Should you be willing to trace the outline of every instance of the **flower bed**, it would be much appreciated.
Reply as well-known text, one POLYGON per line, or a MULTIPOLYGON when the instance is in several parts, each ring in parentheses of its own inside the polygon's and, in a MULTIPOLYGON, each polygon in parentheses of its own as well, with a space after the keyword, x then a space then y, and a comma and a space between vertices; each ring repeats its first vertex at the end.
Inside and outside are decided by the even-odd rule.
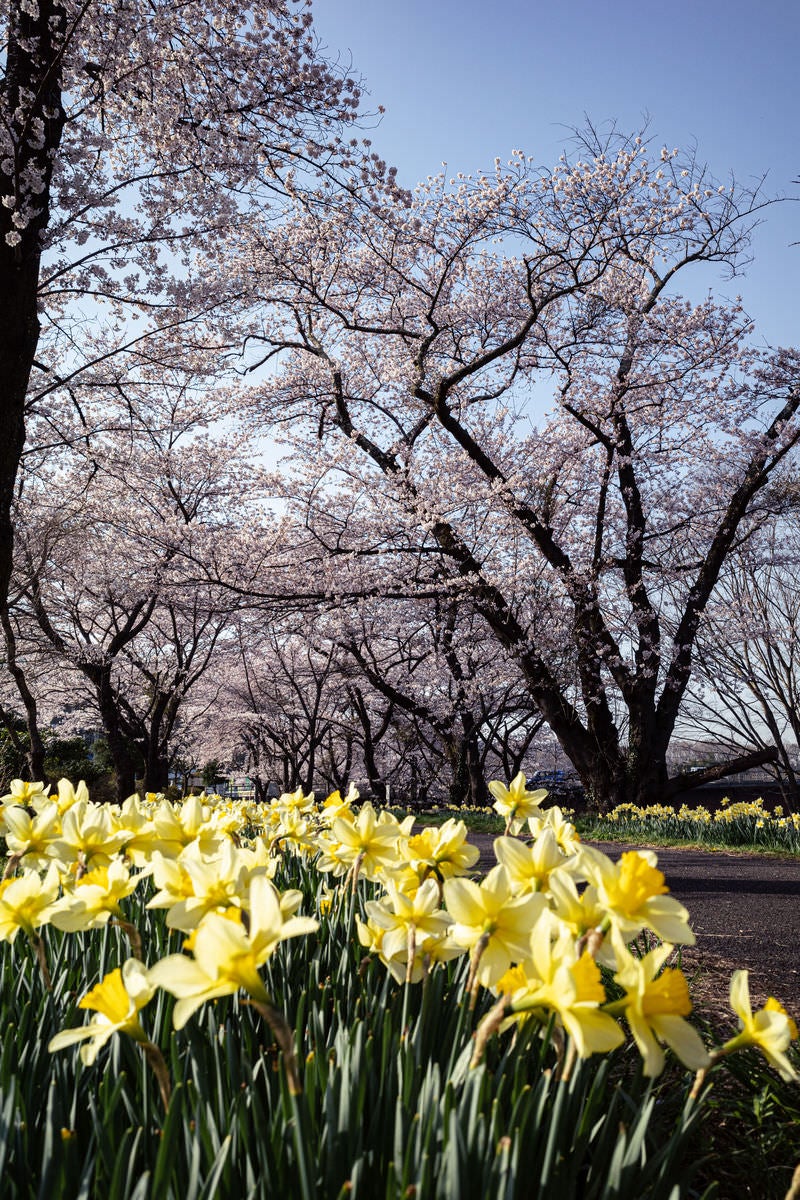
POLYGON ((36 785, 14 784, 0 815, 9 857, 0 895, 3 1042, 0 1057, 0 1156, 7 1196, 198 1197, 226 1196, 357 1197, 674 1197, 687 1187, 709 1082, 733 1053, 755 1047, 786 1080, 796 1078, 793 1022, 774 999, 753 1014, 744 971, 734 973, 730 992, 740 1031, 720 1044, 705 1041, 690 1020, 691 999, 673 948, 694 943, 685 908, 669 894, 653 854, 625 853, 618 864, 581 843, 569 821, 517 778, 491 787, 507 832, 495 841, 497 865, 479 882, 468 877, 478 853, 456 819, 413 835, 412 823, 337 793, 320 803, 298 791, 266 806, 192 798, 176 806, 155 795, 111 810, 62 780, 55 798, 36 785))

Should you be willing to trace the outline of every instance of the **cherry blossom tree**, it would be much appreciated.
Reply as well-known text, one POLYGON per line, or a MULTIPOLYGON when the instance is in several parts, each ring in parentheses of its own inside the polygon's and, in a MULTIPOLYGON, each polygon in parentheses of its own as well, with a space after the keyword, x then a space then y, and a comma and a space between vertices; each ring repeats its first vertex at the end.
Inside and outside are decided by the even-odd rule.
MULTIPOLYGON (((149 791, 165 787, 172 742, 189 694, 209 668, 230 620, 230 598, 188 582, 182 572, 181 545, 197 536, 224 535, 226 523, 245 521, 250 497, 248 464, 234 438, 215 442, 197 432, 165 381, 161 388, 166 411, 146 425, 93 435, 88 446, 77 446, 44 456, 38 464, 28 461, 15 511, 17 527, 16 565, 7 620, 8 650, 25 647, 26 664, 9 653, 9 666, 26 709, 32 742, 37 735, 37 708, 42 692, 37 663, 49 656, 65 675, 74 698, 98 716, 115 766, 120 800, 132 792, 138 773, 149 791)), ((42 762, 33 763, 36 777, 41 777, 42 762)))
POLYGON ((359 85, 335 62, 325 61, 315 40, 308 3, 273 0, 259 6, 236 6, 225 0, 40 0, 2 0, 0 21, 0 372, 4 436, 0 443, 0 598, 5 596, 11 569, 11 504, 29 413, 38 413, 58 441, 65 404, 74 406, 67 423, 82 425, 84 398, 116 388, 124 412, 126 379, 146 362, 159 362, 190 374, 219 372, 220 352, 240 335, 227 329, 220 307, 231 294, 231 283, 215 251, 225 235, 314 186, 316 203, 333 204, 338 194, 368 199, 392 184, 393 176, 369 146, 348 137, 359 109, 359 85))
MULTIPOLYGON (((417 190, 412 207, 387 204, 371 212, 300 210, 280 229, 231 247, 260 279, 255 286, 270 303, 250 330, 279 374, 260 389, 253 419, 282 432, 293 447, 296 503, 341 575, 327 589, 338 594, 445 594, 479 614, 526 680, 532 710, 543 714, 596 805, 663 800, 706 777, 703 772, 669 778, 666 757, 692 672, 698 629, 728 557, 751 529, 800 436, 797 351, 755 349, 751 323, 737 301, 687 299, 676 286, 697 267, 738 272, 746 260, 748 232, 765 202, 758 193, 714 181, 697 161, 672 150, 590 131, 579 149, 551 170, 538 170, 521 154, 477 177, 431 178, 417 190), (558 662, 568 640, 575 670, 565 679, 558 662)), ((775 750, 731 758, 724 770, 764 760, 775 750)))

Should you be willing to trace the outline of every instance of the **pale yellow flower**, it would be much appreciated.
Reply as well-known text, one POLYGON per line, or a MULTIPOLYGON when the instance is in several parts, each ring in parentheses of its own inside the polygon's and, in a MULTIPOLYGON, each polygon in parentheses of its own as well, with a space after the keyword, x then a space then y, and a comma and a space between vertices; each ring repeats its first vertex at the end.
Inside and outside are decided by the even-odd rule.
POLYGON ((82 1027, 64 1030, 51 1039, 48 1048, 51 1052, 90 1038, 90 1044, 81 1047, 80 1059, 88 1066, 94 1062, 99 1051, 116 1032, 123 1032, 141 1044, 148 1042, 147 1036, 139 1020, 139 1012, 152 998, 155 988, 143 963, 131 957, 121 967, 112 971, 80 1000, 78 1007, 94 1011, 98 1014, 93 1021, 82 1027))
POLYGON ((4 809, 2 815, 2 823, 4 827, 7 849, 10 855, 18 859, 26 858, 26 866, 45 866, 49 859, 49 849, 61 832, 60 816, 57 804, 48 800, 32 818, 27 809, 14 805, 4 809))
POLYGON ((732 974, 730 986, 730 1004, 739 1019, 741 1032, 722 1048, 725 1053, 748 1046, 757 1046, 773 1067, 787 1080, 795 1080, 800 1077, 786 1055, 792 1040, 797 1040, 798 1032, 796 1024, 777 999, 770 997, 763 1008, 754 1014, 751 1008, 748 971, 738 970, 732 974))
POLYGON ((680 944, 694 945, 695 937, 688 923, 689 914, 685 907, 674 897, 669 896, 663 873, 656 868, 656 856, 650 852, 629 851, 622 854, 618 863, 614 863, 603 853, 583 846, 580 860, 582 868, 597 890, 598 903, 605 908, 607 924, 620 932, 623 942, 628 942, 644 929, 650 929, 662 940, 680 944))
POLYGON ((96 928, 108 922, 111 917, 121 917, 121 901, 134 892, 144 876, 138 875, 132 876, 124 861, 116 859, 107 866, 95 867, 76 881, 73 888, 62 896, 55 904, 51 916, 51 923, 57 928, 67 932, 96 928))
POLYGON ((29 782, 14 778, 9 785, 10 791, 2 799, 3 803, 7 801, 22 806, 32 806, 35 801, 48 798, 48 791, 46 785, 42 782, 29 782))
MULTIPOLYGON (((380 900, 367 902, 366 907, 369 927, 381 930, 380 955, 397 979, 405 978, 411 956, 413 981, 421 977, 423 959, 433 954, 435 947, 446 935, 452 923, 452 917, 439 907, 440 900, 438 883, 431 878, 420 886, 413 897, 405 894, 391 883, 387 883, 387 895, 380 900)), ((464 950, 452 944, 449 957, 454 957, 464 950)))
POLYGON ((503 836, 494 840, 494 852, 497 860, 505 866, 509 876, 513 893, 517 895, 547 890, 551 872, 564 866, 566 856, 560 847, 553 829, 545 825, 533 844, 527 845, 512 837, 503 836))
POLYGON ((359 797, 359 792, 352 783, 348 789, 347 794, 343 797, 338 789, 331 793, 322 803, 319 816, 324 826, 329 827, 337 817, 350 820, 354 819, 352 805, 359 797))
POLYGON ((547 789, 539 789, 530 792, 526 787, 526 776, 520 771, 507 787, 499 781, 490 781, 487 787, 496 800, 493 807, 506 821, 506 833, 519 833, 528 819, 542 816, 540 804, 547 796, 547 789))
POLYGON ((450 818, 440 827, 427 827, 418 834, 399 839, 397 845, 399 858, 418 886, 431 874, 441 881, 464 873, 476 864, 480 850, 467 842, 467 829, 464 822, 450 818))
POLYGON ((0 881, 0 941, 13 942, 20 930, 30 937, 34 936, 36 930, 50 921, 59 891, 59 871, 53 863, 43 879, 35 870, 26 870, 22 876, 0 881))
MULTIPOLYGON (((76 803, 89 803, 89 792, 86 784, 82 779, 75 788, 68 779, 60 779, 57 786, 57 794, 54 798, 61 816, 76 803)), ((38 807, 39 801, 34 801, 34 806, 38 807)))
MULTIPOLYGON (((196 927, 206 914, 232 907, 240 908, 245 906, 251 876, 248 862, 230 842, 224 842, 214 857, 206 857, 201 854, 196 843, 189 845, 181 854, 178 863, 191 885, 191 893, 177 898, 169 905, 166 919, 168 927, 188 931, 196 927)), ((169 873, 163 871, 163 858, 157 870, 154 863, 154 878, 169 883, 169 873)), ((164 907, 158 896, 149 902, 148 907, 164 907)), ((185 887, 185 880, 179 877, 178 886, 185 887)))
POLYGON ((357 866, 361 874, 372 880, 379 878, 384 869, 398 862, 397 841, 403 831, 396 821, 379 821, 371 804, 365 803, 353 822, 338 817, 333 822, 330 833, 321 835, 319 842, 322 853, 317 865, 319 870, 340 875, 357 866))
POLYGON ((281 940, 313 932, 318 928, 318 922, 312 918, 292 916, 285 920, 277 890, 266 877, 256 876, 250 884, 248 929, 217 914, 208 914, 193 936, 192 947, 194 957, 190 959, 183 955, 172 955, 156 963, 149 972, 150 981, 177 997, 173 1020, 176 1029, 181 1029, 194 1011, 207 1001, 243 990, 255 1001, 268 1005, 269 997, 258 970, 274 952, 281 940))
POLYGON ((550 873, 548 884, 549 899, 551 908, 558 920, 567 926, 575 937, 581 937, 590 930, 598 928, 605 918, 605 908, 598 903, 597 890, 593 885, 588 885, 579 892, 573 875, 568 870, 558 869, 550 873))
POLYGON ((687 982, 681 971, 673 968, 662 969, 675 948, 668 944, 661 945, 641 958, 633 956, 616 934, 614 946, 618 964, 615 980, 626 992, 624 997, 607 1005, 606 1010, 615 1015, 624 1015, 642 1057, 644 1074, 655 1077, 663 1070, 665 1058, 660 1042, 668 1045, 686 1066, 695 1071, 708 1068, 711 1059, 697 1031, 685 1020, 692 1008, 687 982))
POLYGON ((606 999, 599 968, 586 951, 578 955, 574 938, 564 929, 554 940, 549 921, 540 920, 531 934, 530 957, 501 976, 494 990, 508 994, 512 1014, 506 1024, 534 1015, 543 1026, 547 1024, 550 1013, 555 1013, 558 1022, 570 1036, 580 1057, 587 1057, 594 1053, 606 1053, 624 1042, 622 1030, 610 1015, 599 1010, 606 999))
POLYGON ((87 800, 77 800, 62 815, 60 836, 51 843, 49 854, 63 863, 80 863, 86 866, 106 865, 123 849, 130 838, 130 832, 121 826, 109 806, 94 804, 87 800))
POLYGON ((490 871, 480 883, 460 878, 448 879, 443 886, 446 907, 455 921, 449 933, 452 941, 479 956, 476 979, 485 986, 493 986, 510 965, 528 956, 532 929, 547 909, 547 903, 543 895, 535 894, 513 897, 509 876, 504 866, 498 865, 490 871))
POLYGON ((580 837, 572 823, 566 819, 560 807, 554 806, 543 811, 542 815, 535 815, 528 818, 528 824, 531 835, 535 840, 545 828, 551 828, 559 845, 566 855, 575 855, 581 848, 580 837))

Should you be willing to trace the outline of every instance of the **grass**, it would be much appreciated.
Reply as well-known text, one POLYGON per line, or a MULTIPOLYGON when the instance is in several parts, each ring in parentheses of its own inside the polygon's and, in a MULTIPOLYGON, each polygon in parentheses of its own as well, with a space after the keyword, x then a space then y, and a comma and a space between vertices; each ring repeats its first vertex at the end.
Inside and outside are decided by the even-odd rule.
MULTIPOLYGON (((791 858, 800 857, 800 819, 784 815, 780 809, 766 810, 761 800, 746 804, 730 804, 723 801, 722 807, 714 813, 702 806, 685 806, 676 810, 661 805, 638 808, 632 805, 624 805, 603 816, 564 812, 574 823, 582 839, 672 847, 747 853, 759 853, 791 858)), ((440 825, 451 818, 462 819, 471 832, 500 837, 504 831, 504 820, 490 808, 469 808, 442 807, 418 813, 417 820, 420 825, 440 825)))

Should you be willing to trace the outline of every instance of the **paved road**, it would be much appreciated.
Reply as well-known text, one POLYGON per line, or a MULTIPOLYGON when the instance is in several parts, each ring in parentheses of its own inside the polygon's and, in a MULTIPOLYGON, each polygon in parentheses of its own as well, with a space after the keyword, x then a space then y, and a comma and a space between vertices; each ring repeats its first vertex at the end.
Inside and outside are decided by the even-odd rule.
MULTIPOLYGON (((658 863, 673 894, 688 907, 698 946, 687 955, 687 965, 698 969, 701 990, 704 979, 718 992, 734 967, 748 967, 753 1001, 763 1002, 767 995, 775 994, 796 1017, 800 1012, 800 859, 778 859, 764 856, 656 848, 658 863)), ((493 866, 492 837, 474 834, 469 839, 481 847, 481 867, 493 866)), ((593 842, 613 859, 632 846, 593 842)))

